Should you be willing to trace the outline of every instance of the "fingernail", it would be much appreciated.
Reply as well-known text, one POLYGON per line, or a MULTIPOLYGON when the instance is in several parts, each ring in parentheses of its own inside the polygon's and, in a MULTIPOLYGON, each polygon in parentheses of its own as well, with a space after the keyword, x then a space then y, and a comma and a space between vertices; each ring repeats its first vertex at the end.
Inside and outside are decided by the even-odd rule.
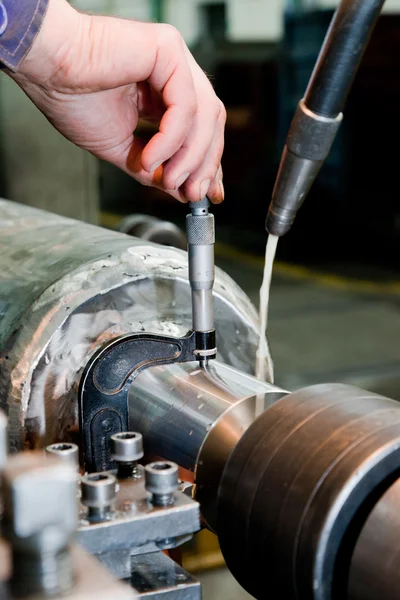
POLYGON ((176 190, 178 190, 186 181, 189 178, 190 174, 191 173, 186 173, 184 174, 176 180, 175 189, 176 190))
POLYGON ((221 179, 219 182, 219 185, 221 193, 222 201, 223 201, 225 197, 225 193, 223 181, 221 179))
POLYGON ((200 186, 200 199, 203 199, 206 195, 209 189, 211 182, 211 180, 209 179, 203 181, 200 186))
POLYGON ((163 163, 165 161, 160 161, 156 163, 150 168, 150 173, 154 173, 163 163))

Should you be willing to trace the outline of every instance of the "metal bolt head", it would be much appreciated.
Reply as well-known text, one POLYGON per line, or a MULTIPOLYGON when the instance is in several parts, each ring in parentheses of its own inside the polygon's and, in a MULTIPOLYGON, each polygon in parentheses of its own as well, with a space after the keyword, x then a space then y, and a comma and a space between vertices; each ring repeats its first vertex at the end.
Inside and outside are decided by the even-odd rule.
POLYGON ((131 432, 123 432, 112 435, 110 439, 111 456, 112 460, 121 463, 135 463, 143 457, 143 439, 141 433, 131 432))
POLYGON ((15 549, 19 549, 23 552, 56 552, 66 546, 77 525, 76 478, 76 472, 72 465, 67 463, 63 464, 57 459, 50 458, 45 461, 41 452, 26 452, 10 457, 4 470, 2 478, 4 497, 4 533, 15 549))
POLYGON ((115 502, 117 490, 117 479, 110 473, 104 472, 102 473, 95 473, 87 474, 81 478, 81 487, 82 495, 81 500, 82 504, 90 508, 103 509, 111 506, 115 502))
POLYGON ((70 443, 56 443, 46 447, 46 457, 55 457, 63 461, 74 465, 77 470, 79 467, 79 448, 76 444, 70 443))
POLYGON ((145 489, 152 494, 161 496, 165 495, 172 494, 179 488, 178 467, 175 463, 167 461, 158 461, 146 465, 145 470, 145 489))

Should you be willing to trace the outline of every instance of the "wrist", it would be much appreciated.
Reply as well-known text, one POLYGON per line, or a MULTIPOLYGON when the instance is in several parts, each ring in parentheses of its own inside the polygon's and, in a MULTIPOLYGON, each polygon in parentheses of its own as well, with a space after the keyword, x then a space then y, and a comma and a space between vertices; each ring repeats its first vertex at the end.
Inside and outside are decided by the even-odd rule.
POLYGON ((25 78, 42 85, 52 79, 73 49, 80 27, 81 14, 71 6, 67 0, 49 0, 48 9, 43 21, 42 26, 28 53, 15 74, 17 79, 25 78))

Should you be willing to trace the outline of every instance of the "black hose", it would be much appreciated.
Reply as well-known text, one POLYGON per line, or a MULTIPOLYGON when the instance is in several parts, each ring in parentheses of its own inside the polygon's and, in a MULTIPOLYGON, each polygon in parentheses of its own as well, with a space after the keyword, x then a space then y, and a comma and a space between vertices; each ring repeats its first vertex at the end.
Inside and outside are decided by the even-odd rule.
POLYGON ((337 117, 342 112, 355 77, 371 36, 384 4, 385 0, 342 0, 336 11, 308 87, 305 98, 306 106, 317 114, 332 118, 337 117))

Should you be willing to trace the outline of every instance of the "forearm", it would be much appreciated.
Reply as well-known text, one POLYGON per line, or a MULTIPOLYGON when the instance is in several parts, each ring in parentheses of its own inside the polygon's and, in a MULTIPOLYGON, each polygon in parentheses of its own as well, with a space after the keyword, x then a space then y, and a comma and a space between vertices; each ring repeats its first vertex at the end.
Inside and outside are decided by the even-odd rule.
POLYGON ((49 0, 2 0, 0 7, 0 30, 4 30, 0 37, 0 63, 1 63, 12 70, 16 70, 29 51, 41 27, 47 8, 49 0))

